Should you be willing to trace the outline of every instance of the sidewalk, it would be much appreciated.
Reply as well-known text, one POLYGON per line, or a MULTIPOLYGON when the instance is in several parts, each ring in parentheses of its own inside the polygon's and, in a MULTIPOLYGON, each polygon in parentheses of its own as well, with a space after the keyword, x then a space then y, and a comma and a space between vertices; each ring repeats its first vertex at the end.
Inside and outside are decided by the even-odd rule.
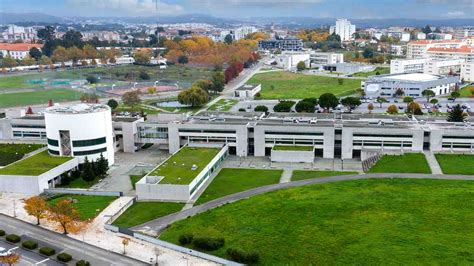
POLYGON ((424 153, 428 163, 431 170, 432 174, 443 174, 442 171, 442 170, 436 158, 432 152, 428 151, 424 151, 423 153, 424 153))

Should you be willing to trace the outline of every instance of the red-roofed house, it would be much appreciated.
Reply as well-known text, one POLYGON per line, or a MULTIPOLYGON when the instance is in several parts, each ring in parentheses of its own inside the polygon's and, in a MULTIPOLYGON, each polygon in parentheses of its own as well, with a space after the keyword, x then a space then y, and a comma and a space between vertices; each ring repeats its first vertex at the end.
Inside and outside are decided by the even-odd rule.
POLYGON ((19 59, 20 60, 27 56, 29 54, 29 50, 34 47, 39 48, 37 49, 41 50, 43 46, 43 44, 21 43, 0 43, 0 51, 3 55, 5 58, 5 56, 9 56, 15 59, 19 59))
POLYGON ((454 48, 462 46, 464 43, 460 40, 419 40, 415 41, 407 43, 407 59, 417 59, 428 58, 427 50, 433 47, 454 48))
POLYGON ((457 59, 462 59, 466 61, 467 62, 474 62, 474 47, 473 47, 465 45, 463 46, 453 48, 439 47, 433 47, 428 49, 427 51, 428 57, 436 60, 457 59))

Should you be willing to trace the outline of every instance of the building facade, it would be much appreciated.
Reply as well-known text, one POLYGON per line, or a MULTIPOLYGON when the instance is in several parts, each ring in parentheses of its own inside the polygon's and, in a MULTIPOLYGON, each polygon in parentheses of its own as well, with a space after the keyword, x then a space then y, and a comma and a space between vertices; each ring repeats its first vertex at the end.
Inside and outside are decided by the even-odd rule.
POLYGON ((474 82, 474 62, 464 62, 461 67, 461 72, 460 77, 462 81, 467 82, 474 82))
POLYGON ((34 47, 40 50, 41 51, 43 44, 21 43, 0 43, 0 53, 2 53, 3 57, 5 57, 9 56, 15 59, 21 60, 27 56, 29 55, 29 53, 30 49, 34 47))
POLYGON ((331 34, 335 33, 335 34, 340 36, 342 42, 349 41, 354 39, 353 35, 356 31, 356 26, 352 24, 349 20, 345 19, 337 19, 336 22, 335 26, 331 26, 330 29, 329 33, 331 34))
POLYGON ((290 37, 286 37, 288 38, 279 39, 265 40, 259 41, 259 50, 268 50, 293 51, 299 51, 303 49, 303 42, 301 39, 290 37))
POLYGON ((412 73, 419 73, 423 72, 424 68, 424 64, 429 60, 427 59, 396 59, 390 61, 390 74, 412 73))

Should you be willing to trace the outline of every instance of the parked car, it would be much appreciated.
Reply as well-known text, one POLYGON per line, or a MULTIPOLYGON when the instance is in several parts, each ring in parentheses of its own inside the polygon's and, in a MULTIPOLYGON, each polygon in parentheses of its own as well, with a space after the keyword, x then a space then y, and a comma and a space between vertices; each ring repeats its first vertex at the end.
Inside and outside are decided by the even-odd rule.
POLYGON ((0 247, 0 257, 2 257, 7 256, 11 254, 11 251, 6 249, 2 247, 0 247))

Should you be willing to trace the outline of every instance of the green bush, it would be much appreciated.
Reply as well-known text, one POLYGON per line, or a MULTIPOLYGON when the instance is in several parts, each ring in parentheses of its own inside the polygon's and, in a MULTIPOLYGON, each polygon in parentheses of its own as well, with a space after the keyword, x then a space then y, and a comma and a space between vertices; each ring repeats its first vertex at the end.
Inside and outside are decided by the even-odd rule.
POLYGON ((184 234, 180 236, 178 240, 181 245, 184 245, 192 243, 193 239, 194 236, 191 234, 184 234))
POLYGON ((35 249, 39 246, 38 245, 35 241, 29 240, 27 240, 22 243, 22 245, 23 247, 31 250, 35 249))
POLYGON ((4 230, 0 230, 0 236, 4 236, 6 234, 4 230))
POLYGON ((39 252, 44 255, 49 256, 51 256, 55 254, 55 249, 48 247, 43 247, 39 249, 39 252))
POLYGON ((65 253, 61 253, 57 255, 57 259, 62 262, 68 262, 72 260, 72 256, 69 254, 65 253))
POLYGON ((13 234, 9 234, 11 235, 7 235, 6 238, 7 241, 13 243, 17 243, 21 241, 21 237, 17 235, 13 234))
POLYGON ((78 260, 80 261, 76 262, 76 266, 90 266, 90 262, 83 260, 78 260))
POLYGON ((258 263, 259 259, 259 254, 255 252, 245 252, 239 249, 234 249, 230 248, 226 250, 228 255, 233 261, 246 264, 254 264, 258 263))
POLYGON ((216 250, 222 247, 225 243, 225 242, 224 238, 217 238, 205 237, 202 237, 198 238, 194 238, 193 241, 193 245, 197 248, 208 251, 211 251, 216 250))
POLYGON ((255 107, 254 110, 256 112, 263 112, 267 113, 268 111, 268 107, 263 105, 259 105, 255 107))
POLYGON ((238 111, 241 112, 246 112, 245 108, 239 108, 238 111))
POLYGON ((294 101, 281 101, 276 105, 274 106, 273 110, 276 112, 290 112, 292 107, 295 103, 294 101))

